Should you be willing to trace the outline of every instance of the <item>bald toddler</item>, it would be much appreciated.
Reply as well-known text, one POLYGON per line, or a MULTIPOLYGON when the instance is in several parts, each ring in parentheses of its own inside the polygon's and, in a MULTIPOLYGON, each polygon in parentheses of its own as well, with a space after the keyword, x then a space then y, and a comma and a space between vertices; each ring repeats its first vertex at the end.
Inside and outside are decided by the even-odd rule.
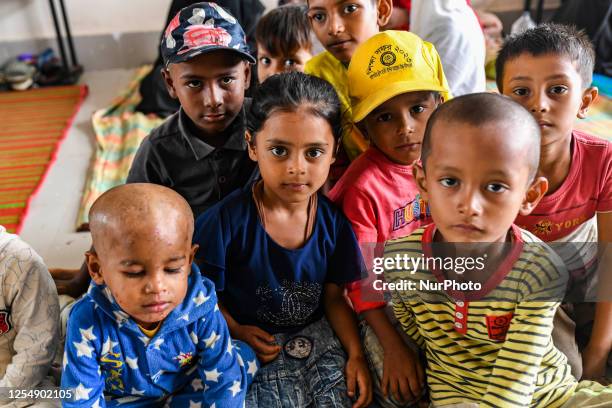
POLYGON ((194 225, 192 212, 187 202, 172 189, 152 184, 129 184, 109 190, 93 204, 89 216, 94 248, 86 254, 88 268, 92 281, 87 293, 73 308, 69 317, 61 388, 71 390, 71 397, 63 401, 64 406, 115 406, 119 404, 148 407, 165 406, 180 407, 205 406, 242 407, 246 391, 258 367, 256 358, 249 345, 231 340, 225 320, 219 311, 213 283, 202 276, 196 265, 192 263, 197 246, 191 244, 194 225))

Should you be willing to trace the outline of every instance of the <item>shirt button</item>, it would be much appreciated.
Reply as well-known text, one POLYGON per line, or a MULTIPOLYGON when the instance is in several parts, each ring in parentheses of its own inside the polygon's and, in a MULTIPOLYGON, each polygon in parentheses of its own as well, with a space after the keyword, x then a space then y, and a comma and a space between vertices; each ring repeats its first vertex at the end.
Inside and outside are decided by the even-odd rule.
POLYGON ((456 304, 456 306, 460 307, 464 307, 464 302, 462 301, 457 301, 456 304))
POLYGON ((225 176, 221 176, 218 178, 218 182, 222 184, 226 182, 227 180, 225 176))
POLYGON ((463 327, 462 323, 459 322, 455 322, 455 327, 459 329, 461 329, 463 327))
POLYGON ((464 315, 462 314, 464 313, 458 312, 457 311, 456 316, 459 319, 463 319, 464 315))

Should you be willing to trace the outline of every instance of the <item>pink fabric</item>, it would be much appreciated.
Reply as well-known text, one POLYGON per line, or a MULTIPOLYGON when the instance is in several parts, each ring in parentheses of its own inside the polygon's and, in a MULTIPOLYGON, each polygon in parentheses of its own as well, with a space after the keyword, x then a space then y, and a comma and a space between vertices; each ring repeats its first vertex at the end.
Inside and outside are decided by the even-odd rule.
MULTIPOLYGON (((418 228, 431 222, 426 205, 420 197, 412 172, 412 167, 393 163, 375 147, 370 147, 351 164, 345 173, 328 195, 343 211, 351 223, 362 250, 366 265, 372 266, 372 256, 381 256, 384 242, 390 239, 406 236, 418 228)), ((379 294, 363 293, 362 289, 371 288, 372 278, 349 285, 348 294, 357 313, 386 305, 379 294)))
POLYGON ((592 218, 598 212, 612 212, 612 150, 610 142, 589 135, 580 131, 574 130, 572 137, 572 156, 569 174, 559 189, 552 194, 544 197, 530 215, 517 217, 516 224, 522 228, 528 230, 544 241, 556 241, 570 234, 576 230, 586 221, 592 218))

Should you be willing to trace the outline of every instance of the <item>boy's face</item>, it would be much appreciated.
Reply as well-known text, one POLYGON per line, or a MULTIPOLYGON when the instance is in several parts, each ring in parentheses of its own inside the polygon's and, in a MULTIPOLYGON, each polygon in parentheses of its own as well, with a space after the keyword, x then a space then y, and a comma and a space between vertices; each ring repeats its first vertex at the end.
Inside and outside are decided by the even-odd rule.
POLYGON ((308 0, 308 16, 315 34, 327 51, 344 64, 348 64, 357 46, 379 32, 379 27, 387 24, 393 8, 391 0, 308 0))
POLYGON ((234 120, 242 108, 245 90, 248 89, 250 78, 250 65, 231 51, 222 50, 210 52, 196 57, 184 63, 172 64, 162 71, 169 94, 174 98, 178 98, 184 111, 202 133, 204 137, 217 135, 225 130, 234 120))
POLYGON ((191 271, 191 265, 197 246, 192 246, 191 241, 181 223, 174 223, 162 226, 134 226, 110 232, 99 250, 86 253, 91 278, 98 284, 106 284, 118 305, 140 325, 145 328, 153 328, 159 322, 165 319, 175 307, 182 303, 187 291, 188 276, 191 271))
POLYGON ((327 178, 330 167, 334 160, 335 144, 331 128, 326 120, 307 111, 301 109, 295 112, 284 112, 280 111, 272 114, 265 122, 264 126, 255 137, 255 145, 249 144, 249 154, 252 160, 257 161, 264 184, 264 189, 268 196, 273 196, 277 200, 287 204, 304 202, 324 184, 327 178))
POLYGON ((439 101, 432 92, 426 91, 403 93, 386 101, 367 115, 363 122, 367 133, 373 144, 387 156, 393 162, 406 165, 410 165, 420 157, 421 145, 427 121, 437 106, 439 101))
POLYGON ((502 79, 503 94, 510 97, 530 111, 540 126, 542 137, 542 147, 570 137, 576 117, 584 118, 591 102, 597 96, 597 91, 592 88, 584 90, 580 75, 576 68, 576 64, 569 57, 550 54, 535 56, 528 53, 524 53, 506 62, 502 79))
POLYGON ((432 218, 443 241, 450 242, 480 242, 487 243, 504 242, 510 227, 518 213, 527 214, 533 209, 546 190, 546 181, 542 177, 529 184, 529 167, 526 157, 525 143, 513 143, 518 127, 510 124, 493 124, 477 127, 455 122, 449 123, 442 120, 437 122, 432 130, 431 150, 426 162, 426 172, 420 164, 415 165, 415 175, 422 195, 429 202, 432 218))
POLYGON ((310 50, 304 48, 300 48, 288 54, 274 55, 257 42, 258 62, 257 68, 258 82, 262 83, 270 76, 281 73, 295 71, 304 72, 305 63, 312 57, 310 50))

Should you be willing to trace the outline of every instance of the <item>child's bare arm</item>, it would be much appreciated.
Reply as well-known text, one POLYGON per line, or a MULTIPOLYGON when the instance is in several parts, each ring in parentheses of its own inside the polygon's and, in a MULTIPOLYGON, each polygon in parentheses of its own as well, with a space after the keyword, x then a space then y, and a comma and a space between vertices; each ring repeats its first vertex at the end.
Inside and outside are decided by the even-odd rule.
POLYGON ((372 393, 371 380, 368 368, 360 341, 355 314, 349 306, 344 296, 343 288, 333 283, 326 283, 324 291, 324 300, 326 316, 332 328, 339 339, 348 355, 346 370, 347 385, 349 396, 353 397, 356 395, 355 390, 357 385, 359 392, 359 397, 352 408, 364 407, 370 404, 372 397, 372 393))
POLYGON ((597 213, 598 233, 598 238, 600 245, 600 267, 598 271, 599 277, 599 287, 606 293, 600 293, 598 298, 603 301, 597 302, 594 323, 589 343, 583 353, 583 379, 598 379, 604 376, 608 357, 612 348, 612 304, 609 291, 612 286, 612 270, 610 266, 612 257, 612 213, 597 213))
POLYGON ((590 340, 582 355, 583 363, 583 379, 587 379, 598 380, 605 376, 606 365, 608 360, 608 356, 610 353, 612 341, 612 302, 607 301, 605 302, 598 302, 596 306, 594 322, 590 340))
POLYGON ((274 360, 278 355, 280 351, 280 345, 274 344, 275 338, 273 336, 258 327, 249 325, 241 325, 233 318, 225 306, 219 301, 219 307, 227 323, 231 336, 236 339, 244 341, 252 347, 261 363, 264 364, 274 360))
POLYGON ((382 308, 365 311, 363 317, 374 332, 382 346, 384 354, 383 369, 383 376, 381 382, 381 388, 386 398, 391 394, 398 401, 410 401, 419 397, 421 393, 425 378, 423 370, 418 358, 415 354, 404 342, 389 320, 387 316, 382 308))
POLYGON ((86 292, 90 281, 90 277, 88 272, 86 263, 84 261, 80 269, 49 269, 55 283, 59 295, 65 294, 77 298, 86 292))

